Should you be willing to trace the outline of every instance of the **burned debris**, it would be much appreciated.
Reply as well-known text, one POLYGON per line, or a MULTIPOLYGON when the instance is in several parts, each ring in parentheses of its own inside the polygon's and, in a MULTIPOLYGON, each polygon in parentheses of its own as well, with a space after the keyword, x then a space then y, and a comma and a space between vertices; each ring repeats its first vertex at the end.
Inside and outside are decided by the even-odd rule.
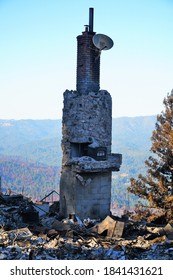
POLYGON ((173 226, 171 222, 165 225, 151 225, 143 222, 137 222, 129 218, 125 220, 111 215, 102 220, 95 220, 89 218, 82 220, 74 214, 67 218, 61 218, 58 213, 53 213, 49 211, 43 215, 38 212, 36 217, 33 202, 25 198, 21 199, 19 204, 15 205, 12 194, 10 201, 1 199, 0 208, 0 260, 12 259, 25 260, 50 260, 57 259, 61 260, 66 259, 79 259, 83 260, 87 259, 92 260, 99 259, 107 260, 111 259, 120 260, 147 259, 166 259, 168 260, 173 258, 173 226), (27 211, 22 212, 24 208, 29 210, 30 216, 25 214, 27 211))
POLYGON ((105 230, 106 232, 107 237, 114 238, 118 238, 122 237, 124 226, 124 222, 117 221, 113 219, 109 216, 108 216, 100 223, 95 225, 92 229, 93 232, 97 232, 98 234, 102 234, 105 230))
POLYGON ((109 49, 113 42, 107 36, 102 35, 93 41, 95 34, 93 30, 93 10, 91 7, 89 25, 82 34, 77 37, 78 46, 77 67, 77 91, 66 91, 64 95, 62 148, 63 150, 62 169, 60 185, 60 201, 54 202, 51 206, 43 200, 35 203, 21 195, 0 195, 0 260, 7 260, 87 260, 119 260, 148 259, 173 259, 173 228, 171 223, 160 226, 154 225, 149 225, 145 222, 137 222, 129 217, 125 219, 110 214, 111 191, 111 181, 112 171, 119 171, 122 161, 122 154, 111 153, 112 111, 112 102, 111 95, 105 90, 100 90, 100 54, 103 49, 109 49))

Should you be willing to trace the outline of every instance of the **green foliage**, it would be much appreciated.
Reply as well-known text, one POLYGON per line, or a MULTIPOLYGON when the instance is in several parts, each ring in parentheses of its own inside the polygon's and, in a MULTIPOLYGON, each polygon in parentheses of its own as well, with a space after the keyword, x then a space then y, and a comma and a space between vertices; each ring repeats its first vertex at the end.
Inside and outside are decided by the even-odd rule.
POLYGON ((140 197, 148 200, 151 206, 163 209, 168 214, 169 218, 173 218, 173 213, 172 209, 173 205, 173 90, 170 95, 167 95, 163 102, 164 106, 164 110, 157 117, 156 125, 151 138, 152 143, 151 150, 152 155, 145 162, 147 170, 147 175, 138 174, 138 179, 131 178, 131 186, 129 187, 129 191, 140 197))

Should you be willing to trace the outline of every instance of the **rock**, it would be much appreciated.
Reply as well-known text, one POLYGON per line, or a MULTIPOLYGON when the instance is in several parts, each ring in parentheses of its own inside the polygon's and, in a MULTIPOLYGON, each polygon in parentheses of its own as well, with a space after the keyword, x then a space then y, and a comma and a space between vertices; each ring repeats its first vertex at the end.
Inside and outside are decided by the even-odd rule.
POLYGON ((167 239, 165 240, 169 243, 173 243, 173 227, 168 223, 163 229, 165 233, 167 239))

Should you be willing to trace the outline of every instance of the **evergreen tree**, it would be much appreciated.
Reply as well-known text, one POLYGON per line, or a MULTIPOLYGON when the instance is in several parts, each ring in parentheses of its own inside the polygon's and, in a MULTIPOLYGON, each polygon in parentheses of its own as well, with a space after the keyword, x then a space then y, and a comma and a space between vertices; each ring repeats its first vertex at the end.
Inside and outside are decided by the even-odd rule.
POLYGON ((173 218, 173 89, 163 101, 164 106, 164 110, 157 116, 157 120, 155 126, 151 139, 152 143, 151 150, 151 155, 145 163, 147 170, 146 175, 139 174, 137 180, 131 177, 131 185, 128 190, 138 196, 149 201, 151 207, 163 209, 168 219, 173 218))

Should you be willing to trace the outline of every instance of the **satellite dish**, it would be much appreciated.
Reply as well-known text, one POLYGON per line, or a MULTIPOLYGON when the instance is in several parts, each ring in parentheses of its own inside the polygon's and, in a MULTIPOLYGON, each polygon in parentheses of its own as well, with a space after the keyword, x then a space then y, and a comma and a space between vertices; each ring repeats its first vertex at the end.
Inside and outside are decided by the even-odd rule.
POLYGON ((112 48, 114 44, 113 40, 109 37, 107 35, 101 34, 97 34, 95 35, 94 35, 92 39, 93 43, 100 51, 104 50, 108 50, 112 48))

